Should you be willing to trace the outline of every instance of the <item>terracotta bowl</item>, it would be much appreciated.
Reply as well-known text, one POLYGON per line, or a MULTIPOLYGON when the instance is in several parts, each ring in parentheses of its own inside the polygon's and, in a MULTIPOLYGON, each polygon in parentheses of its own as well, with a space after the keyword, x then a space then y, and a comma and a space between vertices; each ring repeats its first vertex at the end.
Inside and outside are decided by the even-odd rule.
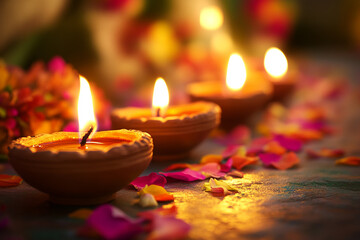
POLYGON ((151 109, 147 108, 124 108, 116 109, 111 113, 112 129, 126 128, 131 129, 135 129, 148 132, 154 140, 154 160, 169 160, 182 159, 189 155, 189 152, 202 142, 214 128, 218 126, 220 122, 220 107, 216 104, 205 102, 199 102, 195 103, 187 104, 171 107, 168 109, 166 117, 151 117, 151 109))
POLYGON ((281 82, 272 82, 274 90, 274 93, 272 98, 271 101, 279 102, 283 102, 285 101, 291 96, 295 89, 295 82, 291 81, 283 81, 281 82))
POLYGON ((100 149, 86 150, 61 150, 63 144, 78 144, 79 140, 78 133, 62 132, 58 132, 51 134, 43 134, 32 137, 21 138, 13 141, 9 147, 9 155, 10 163, 22 178, 29 184, 35 188, 50 195, 50 201, 61 204, 73 204, 78 205, 97 204, 113 200, 117 191, 126 186, 146 169, 151 160, 153 147, 152 139, 149 134, 138 131, 124 130, 96 132, 91 141, 112 143, 100 149), (46 148, 49 143, 52 147, 46 148), (55 150, 52 146, 56 146, 55 150))
POLYGON ((257 85, 248 84, 244 86, 244 91, 238 93, 226 95, 222 93, 223 86, 222 86, 221 82, 199 82, 190 84, 187 89, 188 94, 190 97, 191 101, 209 101, 218 104, 221 108, 221 128, 230 129, 239 124, 246 123, 249 118, 256 112, 262 109, 267 104, 271 97, 273 90, 272 85, 267 81, 262 81, 257 85))

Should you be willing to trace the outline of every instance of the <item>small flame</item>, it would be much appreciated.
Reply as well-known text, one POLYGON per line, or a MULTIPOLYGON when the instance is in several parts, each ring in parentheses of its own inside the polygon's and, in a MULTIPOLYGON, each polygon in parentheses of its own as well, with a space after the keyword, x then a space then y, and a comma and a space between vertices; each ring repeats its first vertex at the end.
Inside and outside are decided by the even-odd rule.
POLYGON ((203 9, 202 10, 200 14, 200 24, 204 29, 211 30, 215 30, 221 27, 223 23, 223 14, 220 8, 216 6, 209 6, 211 7, 206 7, 203 9))
POLYGON ((166 111, 169 104, 169 94, 167 86, 163 78, 158 78, 155 83, 153 95, 152 108, 152 114, 153 116, 162 117, 166 114, 166 111))
POLYGON ((230 90, 235 91, 236 91, 240 90, 243 86, 245 82, 246 78, 246 69, 245 64, 242 58, 239 54, 232 54, 229 59, 226 78, 226 84, 230 90))
POLYGON ((89 140, 91 137, 95 132, 97 128, 97 124, 94 113, 92 97, 90 87, 88 82, 84 77, 80 75, 79 80, 80 78, 80 89, 78 103, 78 112, 79 134, 80 139, 84 133, 88 131, 92 126, 94 129, 89 137, 89 140))
POLYGON ((268 49, 265 55, 264 62, 264 66, 269 75, 270 75, 275 78, 280 78, 286 74, 288 67, 288 63, 286 57, 282 51, 279 49, 274 47, 269 49, 268 49))

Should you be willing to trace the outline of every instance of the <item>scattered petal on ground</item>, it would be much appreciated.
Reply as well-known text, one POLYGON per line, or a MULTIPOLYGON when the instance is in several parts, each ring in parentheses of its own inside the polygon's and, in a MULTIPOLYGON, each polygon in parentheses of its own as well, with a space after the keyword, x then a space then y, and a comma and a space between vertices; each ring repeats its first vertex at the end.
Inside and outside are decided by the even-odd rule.
POLYGON ((123 212, 119 209, 109 204, 105 204, 100 206, 94 210, 87 220, 87 227, 93 230, 104 239, 129 239, 142 232, 142 228, 139 221, 134 220, 129 217, 123 212))
POLYGON ((258 159, 257 157, 247 157, 237 156, 237 155, 230 158, 233 161, 232 166, 238 170, 240 170, 246 166, 248 165, 252 165, 257 163, 258 159))
POLYGON ((146 240, 159 240, 174 239, 172 240, 182 239, 186 238, 191 228, 191 226, 182 220, 175 217, 177 211, 175 206, 167 209, 161 208, 155 210, 143 212, 138 215, 150 221, 150 227, 149 229, 150 233, 146 240))
POLYGON ((217 180, 212 178, 209 181, 209 182, 204 183, 204 187, 205 191, 214 193, 219 194, 224 196, 225 195, 229 194, 229 191, 238 191, 238 189, 228 184, 221 180, 217 180))
MULTIPOLYGON (((195 167, 191 164, 187 163, 174 163, 176 164, 172 164, 163 170, 165 172, 181 169, 191 168, 195 167)), ((200 166, 200 164, 196 164, 196 166, 200 166)))
POLYGON ((247 152, 246 147, 242 145, 230 145, 224 150, 222 154, 223 158, 227 158, 235 155, 242 156, 246 156, 247 152))
POLYGON ((159 172, 166 177, 184 181, 190 181, 203 180, 207 177, 197 171, 192 170, 188 168, 184 170, 179 172, 159 172))
POLYGON ((19 176, 14 175, 0 174, 0 187, 12 187, 20 185, 23 181, 19 176))
POLYGON ((277 154, 280 155, 284 154, 287 150, 276 141, 272 141, 268 143, 264 146, 264 149, 263 147, 264 152, 277 154))
POLYGON ((220 155, 210 154, 203 156, 200 162, 200 164, 213 163, 220 163, 223 159, 224 158, 220 155))
POLYGON ((154 197, 156 201, 173 201, 174 199, 173 195, 166 191, 166 189, 160 186, 156 185, 149 185, 151 186, 146 186, 138 192, 140 196, 146 194, 152 194, 154 197))
POLYGON ((232 172, 227 173, 227 176, 238 177, 239 178, 243 178, 244 174, 245 173, 235 170, 230 171, 232 172))
POLYGON ((147 185, 158 185, 164 187, 167 182, 165 177, 156 173, 153 172, 147 176, 142 176, 137 178, 129 184, 131 185, 135 187, 135 188, 139 190, 143 188, 147 185))
POLYGON ((274 137, 274 140, 278 142, 281 146, 285 148, 289 151, 296 151, 294 152, 300 151, 302 147, 302 143, 300 140, 280 135, 278 135, 274 137))
POLYGON ((259 154, 259 157, 261 161, 262 161, 265 166, 270 166, 272 163, 280 161, 280 160, 282 156, 277 154, 271 153, 261 153, 263 154, 259 154))
POLYGON ((336 161, 336 164, 341 165, 359 166, 360 166, 360 157, 354 156, 350 156, 348 157, 347 157, 340 159, 336 161))
POLYGON ((295 165, 299 164, 299 159, 295 153, 294 152, 290 152, 281 156, 281 157, 279 161, 272 162, 271 165, 276 168, 280 170, 285 170, 295 166, 295 165))
POLYGON ((221 172, 228 173, 231 169, 233 165, 233 159, 231 158, 229 158, 225 163, 220 165, 221 168, 221 172))
POLYGON ((154 207, 158 206, 158 203, 152 194, 148 193, 144 193, 146 194, 141 194, 140 196, 139 205, 143 207, 154 207))
POLYGON ((308 157, 311 158, 327 158, 340 157, 344 156, 345 152, 341 149, 332 149, 324 148, 322 149, 317 151, 309 149, 306 152, 308 157))

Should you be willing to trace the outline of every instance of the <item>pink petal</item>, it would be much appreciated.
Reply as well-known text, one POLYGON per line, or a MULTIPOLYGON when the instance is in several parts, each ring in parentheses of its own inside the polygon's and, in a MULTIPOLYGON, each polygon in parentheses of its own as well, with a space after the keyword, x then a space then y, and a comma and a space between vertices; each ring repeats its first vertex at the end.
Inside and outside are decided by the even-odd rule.
POLYGON ((224 136, 217 138, 216 140, 219 144, 226 145, 237 145, 246 143, 250 138, 251 134, 251 133, 250 129, 246 126, 241 125, 237 127, 228 134, 224 136))
POLYGON ((302 146, 302 142, 299 140, 292 138, 287 137, 280 135, 278 135, 274 137, 275 142, 276 141, 283 147, 290 151, 294 151, 296 152, 301 150, 302 146))
POLYGON ((231 170, 233 162, 232 158, 231 158, 227 160, 225 164, 221 164, 221 172, 227 173, 231 170))
POLYGON ((187 237, 189 232, 191 228, 191 226, 182 220, 178 219, 173 216, 167 216, 157 215, 153 218, 152 223, 152 230, 150 234, 147 239, 148 240, 162 240, 173 239, 171 240, 183 239, 187 237))
POLYGON ((117 238, 125 239, 129 239, 142 232, 142 228, 139 222, 135 221, 130 218, 124 213, 119 209, 109 204, 105 204, 96 208, 87 220, 87 225, 91 228, 95 230, 100 236, 106 239, 119 239, 117 238))
POLYGON ((280 161, 281 157, 281 155, 279 155, 271 153, 261 153, 263 154, 259 154, 259 157, 261 161, 262 161, 265 166, 270 166, 272 163, 280 161))
POLYGON ((192 170, 188 168, 184 170, 179 172, 169 172, 163 173, 165 172, 160 172, 163 176, 175 179, 186 181, 191 181, 202 180, 206 179, 206 176, 197 171, 192 170))
POLYGON ((62 57, 56 56, 49 61, 48 65, 48 69, 52 72, 56 72, 63 73, 65 70, 66 64, 62 57))
POLYGON ((247 155, 255 155, 263 151, 264 146, 269 143, 272 139, 268 137, 260 137, 255 139, 251 142, 251 143, 247 151, 247 155))
POLYGON ((243 144, 247 142, 250 139, 251 133, 250 129, 246 126, 242 125, 240 125, 233 129, 231 133, 230 133, 235 142, 239 144, 243 144))
POLYGON ((152 172, 154 173, 151 173, 147 176, 142 176, 137 178, 130 183, 130 185, 132 185, 138 190, 142 189, 143 188, 147 185, 149 186, 152 185, 156 185, 164 187, 167 182, 165 177, 156 173, 152 172))
POLYGON ((239 146, 237 145, 230 145, 222 152, 222 156, 225 158, 230 157, 237 153, 239 146))

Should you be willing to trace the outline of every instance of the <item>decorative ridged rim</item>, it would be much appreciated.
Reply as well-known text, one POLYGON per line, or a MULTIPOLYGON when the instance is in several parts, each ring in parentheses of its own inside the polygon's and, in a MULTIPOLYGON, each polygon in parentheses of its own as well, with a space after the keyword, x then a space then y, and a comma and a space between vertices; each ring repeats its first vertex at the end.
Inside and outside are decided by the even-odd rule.
POLYGON ((172 134, 175 132, 189 132, 200 131, 206 129, 215 127, 219 124, 220 120, 220 115, 221 111, 220 107, 216 104, 208 102, 197 102, 192 104, 203 105, 207 107, 204 111, 196 113, 189 114, 185 114, 180 116, 171 116, 162 118, 160 117, 156 117, 148 118, 144 117, 138 118, 133 118, 127 115, 127 108, 120 109, 116 109, 112 112, 111 116, 112 124, 112 128, 124 127, 129 128, 140 129, 148 131, 152 134, 156 132, 160 134, 172 134))
POLYGON ((153 142, 151 136, 147 133, 135 130, 119 129, 121 130, 104 131, 95 133, 93 138, 97 139, 106 138, 110 138, 131 141, 129 142, 123 142, 118 144, 114 144, 103 150, 85 151, 63 151, 47 150, 37 151, 32 146, 43 143, 61 141, 66 140, 79 139, 78 133, 72 132, 57 132, 50 134, 40 134, 33 137, 24 137, 13 141, 9 147, 9 153, 10 159, 25 159, 28 161, 42 162, 67 161, 74 164, 74 159, 83 159, 87 161, 99 161, 99 159, 115 160, 124 156, 130 156, 130 154, 138 154, 142 155, 145 151, 151 153, 153 148, 153 142))

